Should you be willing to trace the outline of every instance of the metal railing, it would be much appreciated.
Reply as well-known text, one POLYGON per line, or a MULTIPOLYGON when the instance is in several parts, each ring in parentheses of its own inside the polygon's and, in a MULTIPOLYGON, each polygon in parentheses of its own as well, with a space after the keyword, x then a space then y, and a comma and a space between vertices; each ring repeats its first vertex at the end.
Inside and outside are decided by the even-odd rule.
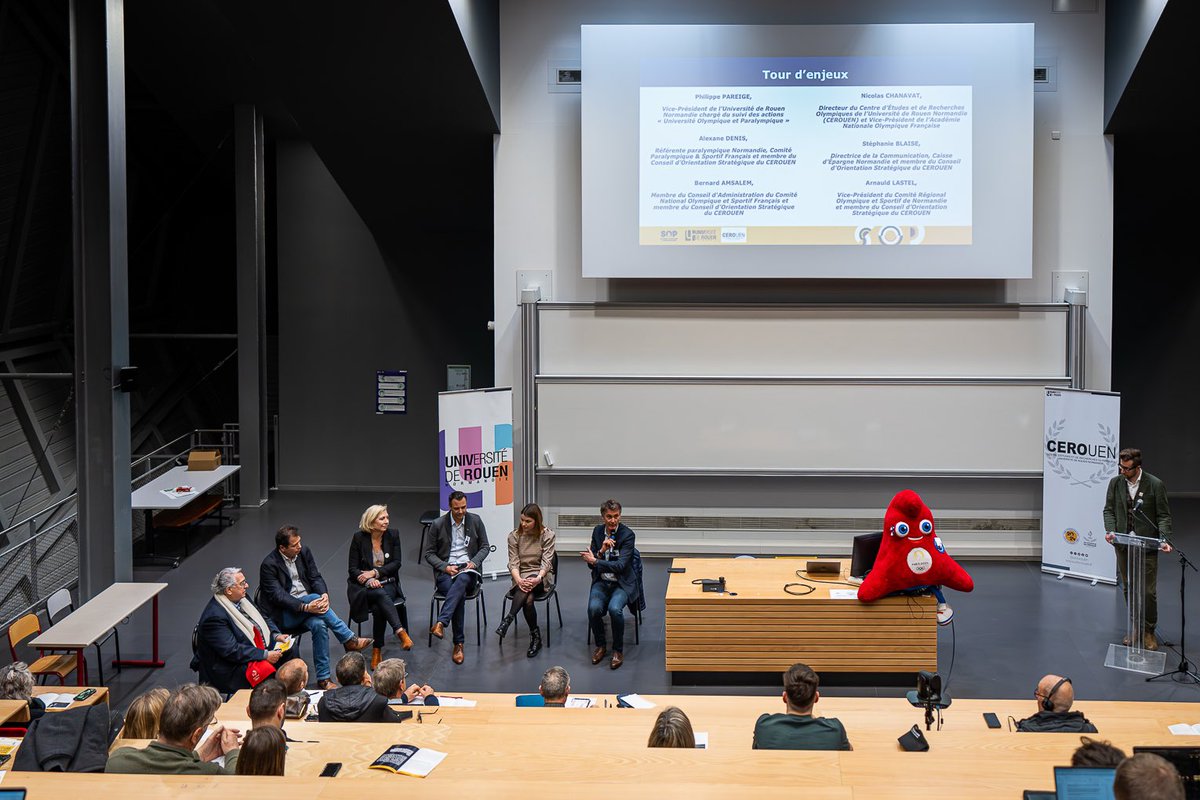
MULTIPOLYGON (((76 504, 77 495, 73 493, 0 531, 0 629, 5 629, 18 618, 43 607, 47 598, 59 589, 77 585, 79 570, 79 537, 76 504)), ((131 491, 143 485, 171 467, 183 462, 191 449, 216 449, 221 451, 223 463, 235 463, 238 456, 237 424, 228 424, 219 429, 195 429, 131 461, 131 491)), ((144 534, 144 514, 134 512, 132 519, 134 541, 144 534)), ((237 491, 232 487, 225 500, 236 503, 237 491)))

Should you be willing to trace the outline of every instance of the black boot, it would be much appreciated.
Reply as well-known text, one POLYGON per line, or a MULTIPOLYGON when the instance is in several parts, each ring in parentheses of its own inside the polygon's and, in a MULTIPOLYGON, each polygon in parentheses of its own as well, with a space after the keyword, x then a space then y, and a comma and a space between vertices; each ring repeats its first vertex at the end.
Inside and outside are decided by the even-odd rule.
POLYGON ((536 627, 531 629, 531 641, 527 653, 527 658, 533 658, 539 653, 542 647, 540 628, 536 627))
POLYGON ((514 621, 515 617, 511 614, 504 617, 495 632, 499 636, 501 641, 502 641, 506 634, 508 629, 514 621))

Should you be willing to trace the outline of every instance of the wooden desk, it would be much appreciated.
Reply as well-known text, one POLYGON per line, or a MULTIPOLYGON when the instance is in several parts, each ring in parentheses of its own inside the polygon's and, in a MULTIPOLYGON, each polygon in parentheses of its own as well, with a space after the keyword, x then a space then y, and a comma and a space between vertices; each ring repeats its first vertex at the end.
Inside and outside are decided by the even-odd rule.
POLYGON ((131 493, 131 508, 144 510, 147 552, 148 557, 155 558, 153 512, 161 510, 178 510, 226 480, 240 469, 240 465, 224 465, 212 470, 189 470, 184 466, 174 467, 131 493), (173 498, 163 494, 163 490, 169 490, 181 485, 191 487, 196 491, 186 496, 173 498))
POLYGON ((168 587, 167 583, 115 583, 29 642, 33 647, 48 650, 76 650, 78 675, 84 684, 89 683, 83 651, 125 618, 131 615, 149 601, 153 602, 152 621, 152 660, 113 660, 113 666, 163 667, 165 662, 159 659, 158 644, 158 594, 168 587))
POLYGON ((24 713, 27 715, 27 705, 23 700, 0 700, 0 726, 24 713))
POLYGON ((805 567, 805 559, 675 559, 673 565, 688 571, 670 574, 665 601, 665 647, 667 672, 782 672, 800 660, 819 672, 887 673, 937 669, 936 601, 931 597, 888 597, 867 605, 855 599, 835 600, 830 597, 831 589, 856 589, 851 585, 833 583, 822 586, 821 581, 846 580, 848 564, 843 560, 841 577, 819 576, 807 580, 817 586, 812 593, 799 597, 783 591, 784 585, 802 582, 795 572, 805 567), (703 592, 692 580, 725 576, 727 589, 736 595, 703 592))

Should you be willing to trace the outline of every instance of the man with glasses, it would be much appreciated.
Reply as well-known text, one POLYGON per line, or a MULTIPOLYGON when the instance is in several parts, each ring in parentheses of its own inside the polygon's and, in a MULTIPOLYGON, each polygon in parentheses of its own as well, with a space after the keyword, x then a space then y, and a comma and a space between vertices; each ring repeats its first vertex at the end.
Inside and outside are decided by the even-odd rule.
MULTIPOLYGON (((1142 537, 1161 539, 1160 549, 1164 552, 1171 552, 1172 519, 1163 482, 1142 469, 1142 454, 1138 448, 1125 448, 1119 452, 1119 474, 1111 479, 1108 486, 1103 514, 1107 540, 1115 546, 1118 572, 1127 605, 1129 601, 1127 566, 1127 546, 1114 543, 1113 534, 1130 532, 1142 537)), ((1148 650, 1158 650, 1158 645, 1155 633, 1157 618, 1157 575, 1158 567, 1157 550, 1148 550, 1145 555, 1142 579, 1142 603, 1145 625, 1144 632, 1133 634, 1142 637, 1141 647, 1148 650)), ((1126 637, 1123 642, 1127 646, 1137 643, 1126 637)))

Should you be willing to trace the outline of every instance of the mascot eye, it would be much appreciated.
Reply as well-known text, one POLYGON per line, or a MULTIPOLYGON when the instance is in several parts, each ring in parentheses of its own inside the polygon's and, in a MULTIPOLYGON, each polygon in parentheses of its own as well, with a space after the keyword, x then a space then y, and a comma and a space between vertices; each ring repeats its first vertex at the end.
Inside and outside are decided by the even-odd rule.
POLYGON ((920 522, 920 531, 924 534, 930 534, 933 530, 933 525, 931 521, 926 519, 920 522))
POLYGON ((895 525, 894 531, 896 535, 900 537, 904 537, 908 535, 909 531, 909 527, 908 523, 904 522, 900 522, 895 525))

